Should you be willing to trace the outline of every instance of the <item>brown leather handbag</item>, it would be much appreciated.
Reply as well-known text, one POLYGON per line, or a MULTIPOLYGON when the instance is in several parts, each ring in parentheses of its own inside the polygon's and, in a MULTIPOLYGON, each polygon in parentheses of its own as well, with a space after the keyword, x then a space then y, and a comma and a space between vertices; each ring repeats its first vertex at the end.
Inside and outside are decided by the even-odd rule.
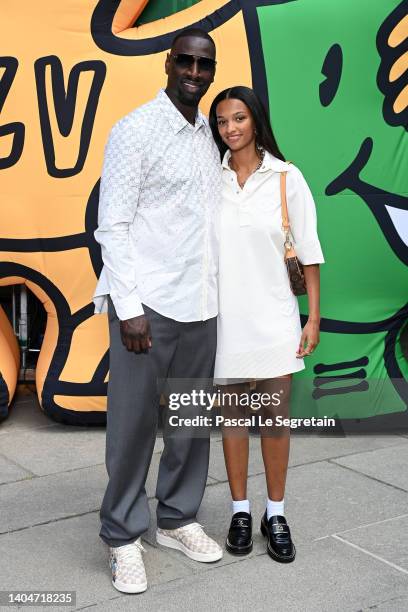
POLYGON ((303 266, 297 257, 291 238, 290 222, 289 221, 286 194, 286 171, 280 173, 281 204, 282 216, 282 226, 285 236, 285 240, 284 244, 285 250, 284 259, 287 270, 291 289, 294 295, 302 295, 306 293, 306 284, 303 266))

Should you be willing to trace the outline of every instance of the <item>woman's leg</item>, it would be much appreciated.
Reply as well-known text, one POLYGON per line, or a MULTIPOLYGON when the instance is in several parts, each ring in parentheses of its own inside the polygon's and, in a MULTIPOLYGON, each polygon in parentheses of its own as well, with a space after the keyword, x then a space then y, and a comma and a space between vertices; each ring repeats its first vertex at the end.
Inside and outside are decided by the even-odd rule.
MULTIPOLYGON (((249 452, 248 428, 244 426, 240 427, 223 426, 222 430, 223 440, 223 448, 226 468, 232 499, 235 501, 247 499, 248 456, 249 452)), ((249 393, 249 387, 247 383, 238 383, 231 385, 225 385, 220 388, 222 401, 222 414, 227 419, 245 417, 245 411, 240 408, 239 403, 239 397, 244 393, 249 393), (238 402, 234 399, 238 397, 238 402)))
MULTIPOLYGON (((279 426, 270 428, 261 429, 261 445, 269 500, 280 501, 284 498, 287 471, 288 466, 290 443, 290 427, 279 426)), ((279 393, 281 399, 279 406, 266 409, 266 415, 275 419, 277 415, 287 418, 289 415, 289 403, 291 375, 287 375, 281 377, 257 382, 257 392, 262 393, 267 393, 271 398, 273 394, 279 393)))
MULTIPOLYGON (((270 428, 261 429, 261 442, 268 492, 267 509, 261 520, 261 532, 267 539, 267 552, 274 560, 284 563, 292 562, 295 558, 296 550, 292 541, 289 527, 284 516, 284 496, 289 454, 290 428, 276 425, 270 428)), ((268 393, 272 398, 273 394, 279 393, 281 400, 279 406, 266 410, 266 415, 273 419, 279 416, 285 418, 289 416, 289 403, 291 375, 260 382, 256 389, 261 393, 268 393)))
MULTIPOLYGON (((233 555, 245 555, 251 552, 253 546, 252 535, 252 519, 250 511, 250 505, 247 495, 248 460, 249 450, 248 428, 244 425, 230 426, 224 425, 222 430, 223 436, 223 447, 226 467, 232 499, 232 517, 226 541, 226 550, 233 555)), ((242 407, 240 401, 243 393, 249 394, 249 384, 245 383, 240 383, 222 387, 222 413, 225 419, 244 418, 248 416, 248 406, 242 407)))

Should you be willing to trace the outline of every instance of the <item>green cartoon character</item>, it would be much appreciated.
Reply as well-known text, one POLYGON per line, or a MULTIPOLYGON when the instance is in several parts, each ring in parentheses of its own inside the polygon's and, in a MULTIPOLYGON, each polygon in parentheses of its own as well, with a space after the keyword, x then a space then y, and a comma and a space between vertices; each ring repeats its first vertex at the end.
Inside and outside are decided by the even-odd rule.
MULTIPOLYGON (((384 1, 327 3, 322 0, 299 0, 258 9, 273 125, 282 151, 302 168, 309 182, 317 204, 319 230, 326 259, 321 271, 322 284, 321 301, 321 342, 315 354, 309 358, 307 369, 298 376, 293 410, 297 414, 336 415, 344 419, 361 419, 405 411, 408 399, 407 386, 408 363, 402 354, 401 335, 407 323, 408 263, 407 159, 406 134, 408 95, 406 84, 407 62, 403 55, 404 6, 384 1)), ((301 313, 307 312, 307 300, 301 298, 301 313)))
MULTIPOLYGON (((309 359, 306 370, 296 376, 292 412, 300 416, 337 416, 343 419, 364 419, 365 424, 385 424, 380 415, 404 412, 408 401, 407 382, 408 364, 402 353, 401 336, 407 321, 408 254, 407 181, 403 171, 408 108, 407 61, 403 53, 406 26, 403 3, 385 1, 356 3, 351 0, 333 4, 320 0, 267 1, 231 3, 239 5, 252 29, 246 33, 249 39, 259 27, 261 46, 254 40, 248 40, 252 64, 252 85, 268 105, 280 148, 303 169, 316 199, 320 232, 327 263, 322 268, 322 308, 321 341, 318 351, 309 359)), ((151 4, 143 19, 160 17, 158 5, 151 4)), ((307 298, 301 298, 301 312, 307 313, 307 298)), ((165 9, 165 3, 160 3, 160 12, 165 9)))

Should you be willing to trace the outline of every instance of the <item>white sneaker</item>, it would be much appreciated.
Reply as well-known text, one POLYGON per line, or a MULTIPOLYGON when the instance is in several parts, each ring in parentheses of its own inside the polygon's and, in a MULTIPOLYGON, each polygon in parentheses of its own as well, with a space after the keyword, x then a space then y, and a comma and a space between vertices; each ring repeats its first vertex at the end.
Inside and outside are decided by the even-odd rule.
POLYGON ((157 528, 156 535, 157 543, 175 549, 182 551, 188 557, 196 561, 203 562, 213 562, 222 558, 223 554, 222 548, 212 539, 206 535, 202 527, 199 523, 192 523, 176 529, 163 529, 157 528))
POLYGON ((144 564, 141 553, 146 551, 142 546, 140 537, 133 543, 118 547, 110 547, 109 563, 112 571, 112 584, 119 591, 127 593, 139 593, 144 592, 147 588, 147 582, 144 564))

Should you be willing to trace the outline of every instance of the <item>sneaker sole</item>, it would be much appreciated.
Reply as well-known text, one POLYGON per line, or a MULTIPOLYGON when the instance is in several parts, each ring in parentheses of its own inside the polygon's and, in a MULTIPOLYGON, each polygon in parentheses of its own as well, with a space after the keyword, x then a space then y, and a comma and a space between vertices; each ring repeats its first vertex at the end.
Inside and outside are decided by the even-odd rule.
POLYGON ((193 560, 200 562, 212 562, 217 561, 221 559, 223 554, 221 549, 221 552, 207 553, 202 553, 194 551, 189 550, 184 544, 170 537, 163 534, 157 533, 156 536, 157 543, 170 548, 178 550, 184 553, 185 555, 193 560))
POLYGON ((117 581, 115 583, 112 579, 112 584, 114 588, 121 592, 128 593, 141 593, 147 590, 147 582, 140 585, 125 584, 117 581))

